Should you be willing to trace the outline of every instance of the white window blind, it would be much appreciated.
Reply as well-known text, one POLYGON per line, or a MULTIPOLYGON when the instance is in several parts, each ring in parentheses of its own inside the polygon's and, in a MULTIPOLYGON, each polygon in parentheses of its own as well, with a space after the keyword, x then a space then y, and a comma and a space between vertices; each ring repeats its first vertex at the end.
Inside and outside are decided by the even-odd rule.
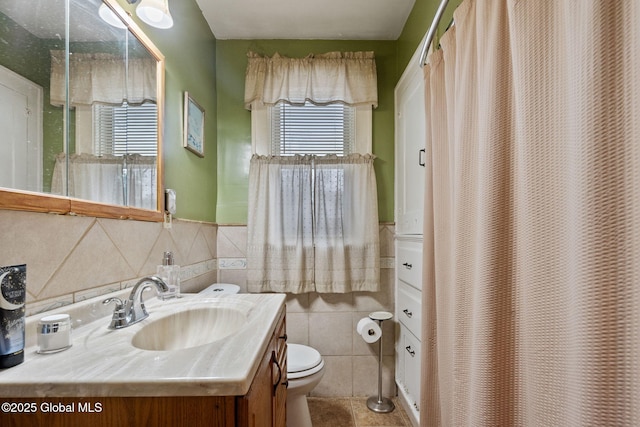
POLYGON ((271 108, 271 150, 274 155, 312 154, 319 155, 325 154, 346 155, 355 152, 355 107, 339 104, 334 104, 319 106, 308 103, 303 106, 295 106, 284 103, 280 103, 271 108))
POLYGON ((140 154, 146 156, 157 156, 157 106, 153 103, 145 103, 145 104, 133 106, 125 104, 121 106, 114 106, 98 104, 94 104, 94 153, 99 156, 109 154, 113 155, 140 154))

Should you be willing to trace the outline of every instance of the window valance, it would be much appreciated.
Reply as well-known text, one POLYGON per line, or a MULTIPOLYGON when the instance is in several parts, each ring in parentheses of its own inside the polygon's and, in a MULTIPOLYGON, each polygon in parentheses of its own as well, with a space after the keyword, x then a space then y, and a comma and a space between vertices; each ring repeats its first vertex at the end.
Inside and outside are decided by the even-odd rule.
POLYGON ((301 105, 308 101, 319 105, 340 102, 350 105, 370 105, 375 108, 378 104, 376 66, 373 52, 332 52, 321 54, 311 54, 304 58, 295 59, 282 56, 277 53, 270 57, 264 57, 249 51, 245 87, 245 108, 251 109, 253 104, 273 105, 280 101, 284 101, 297 105, 301 105))
MULTIPOLYGON (((156 65, 155 60, 147 58, 129 58, 127 67, 122 56, 105 53, 75 53, 69 57, 69 101, 71 105, 91 105, 95 103, 100 103, 114 105, 121 105, 125 99, 131 104, 139 104, 149 101, 156 101, 156 65)), ((51 54, 51 83, 50 96, 52 105, 65 105, 65 51, 53 50, 51 54)))

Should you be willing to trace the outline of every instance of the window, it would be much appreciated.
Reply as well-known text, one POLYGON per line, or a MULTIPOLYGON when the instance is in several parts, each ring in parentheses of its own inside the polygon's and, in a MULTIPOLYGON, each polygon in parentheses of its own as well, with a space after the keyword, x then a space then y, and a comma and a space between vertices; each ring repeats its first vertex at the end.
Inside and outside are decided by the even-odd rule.
POLYGON ((99 104, 93 104, 93 136, 94 146, 93 151, 95 155, 100 156, 107 154, 115 155, 136 154, 147 156, 157 156, 157 107, 155 103, 148 103, 134 106, 125 104, 121 106, 115 106, 99 104))
POLYGON ((347 155, 355 151, 355 107, 339 104, 320 106, 308 103, 303 106, 295 106, 282 102, 271 108, 271 153, 275 155, 316 154, 324 154, 347 155))
POLYGON ((308 103, 303 106, 295 106, 282 102, 272 106, 255 106, 252 110, 252 153, 264 155, 325 154, 345 155, 355 153, 371 153, 372 127, 372 106, 348 106, 341 104, 333 104, 320 106, 308 103))
POLYGON ((247 233, 247 285, 250 292, 326 292, 379 291, 379 234, 377 198, 371 141, 372 131, 372 108, 378 105, 375 61, 372 52, 331 52, 326 54, 311 55, 300 60, 275 56, 266 60, 250 53, 245 82, 245 107, 251 109, 252 129, 252 155, 250 164, 247 233), (297 106, 306 100, 316 103, 297 106), (345 104, 332 104, 339 100, 345 104))
POLYGON ((271 107, 252 110, 254 147, 260 155, 252 157, 249 176, 248 259, 247 284, 252 291, 303 292, 347 292, 357 290, 379 290, 379 238, 375 176, 373 169, 373 157, 364 154, 370 152, 371 140, 371 107, 354 107, 341 104, 292 106, 284 102, 271 107), (294 158, 295 154, 304 154, 304 157, 294 158))
MULTIPOLYGON (((281 156, 304 155, 335 155, 342 156, 352 154, 355 150, 355 107, 342 104, 317 105, 310 103, 296 106, 281 102, 270 108, 270 146, 271 154, 281 156)), ((344 171, 341 165, 325 165, 319 170, 313 157, 307 166, 296 164, 283 164, 280 169, 281 191, 283 195, 283 202, 289 206, 293 206, 294 201, 302 195, 302 200, 309 200, 309 209, 316 205, 316 198, 339 201, 344 183, 344 171)), ((293 218, 287 217, 292 214, 285 212, 284 237, 287 245, 295 245, 299 236, 298 222, 293 218)), ((311 241, 315 243, 320 235, 311 232, 318 226, 305 223, 311 241)), ((329 215, 330 222, 334 223, 338 220, 336 211, 328 210, 323 213, 329 215)), ((309 221, 319 214, 308 212, 309 221)))

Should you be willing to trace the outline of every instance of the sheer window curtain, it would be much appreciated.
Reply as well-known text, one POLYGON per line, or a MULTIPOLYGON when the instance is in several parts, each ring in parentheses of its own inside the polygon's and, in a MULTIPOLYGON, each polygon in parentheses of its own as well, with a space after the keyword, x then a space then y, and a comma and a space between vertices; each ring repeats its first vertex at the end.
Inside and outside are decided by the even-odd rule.
MULTIPOLYGON (((247 256, 247 281, 249 290, 253 292, 271 291, 296 293, 315 292, 338 293, 379 290, 379 230, 376 181, 373 166, 374 156, 370 154, 353 154, 345 156, 274 156, 255 154, 251 160, 249 178, 248 243, 247 256)), ((336 101, 336 90, 346 92, 339 94, 337 99, 357 105, 378 105, 374 62, 372 53, 332 53, 296 60, 278 56, 262 58, 250 53, 245 98, 248 106, 273 103, 289 99, 286 90, 272 97, 263 87, 282 87, 293 82, 305 83, 290 90, 294 102, 309 100, 315 103, 324 104, 336 101), (350 91, 345 75, 357 81, 357 87, 350 91), (365 82, 368 86, 366 90, 360 90, 365 82), (359 97, 350 97, 355 93, 360 93, 359 97)))
POLYGON ((421 426, 640 426, 640 184, 640 3, 627 1, 513 0, 499 1, 465 0, 454 13, 456 25, 441 38, 442 49, 433 53, 425 67, 428 147, 432 149, 433 218, 427 215, 424 222, 433 230, 433 239, 425 239, 423 355, 421 426))
POLYGON ((156 157, 136 155, 116 156, 107 155, 101 156, 96 156, 88 154, 74 154, 68 157, 63 153, 56 157, 52 179, 51 193, 109 204, 129 206, 152 210, 156 210, 157 178, 156 157), (66 169, 68 164, 69 169, 68 178, 68 185, 66 185, 67 177, 66 169), (125 168, 127 173, 123 174, 125 168))

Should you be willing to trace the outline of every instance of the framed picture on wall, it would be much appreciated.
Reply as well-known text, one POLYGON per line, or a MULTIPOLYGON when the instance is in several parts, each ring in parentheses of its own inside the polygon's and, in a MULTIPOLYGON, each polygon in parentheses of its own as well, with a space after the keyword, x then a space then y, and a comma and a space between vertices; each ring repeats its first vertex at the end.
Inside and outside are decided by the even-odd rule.
POLYGON ((200 157, 204 157, 204 126, 205 110, 190 96, 188 92, 184 92, 184 134, 183 147, 191 151, 200 157))

